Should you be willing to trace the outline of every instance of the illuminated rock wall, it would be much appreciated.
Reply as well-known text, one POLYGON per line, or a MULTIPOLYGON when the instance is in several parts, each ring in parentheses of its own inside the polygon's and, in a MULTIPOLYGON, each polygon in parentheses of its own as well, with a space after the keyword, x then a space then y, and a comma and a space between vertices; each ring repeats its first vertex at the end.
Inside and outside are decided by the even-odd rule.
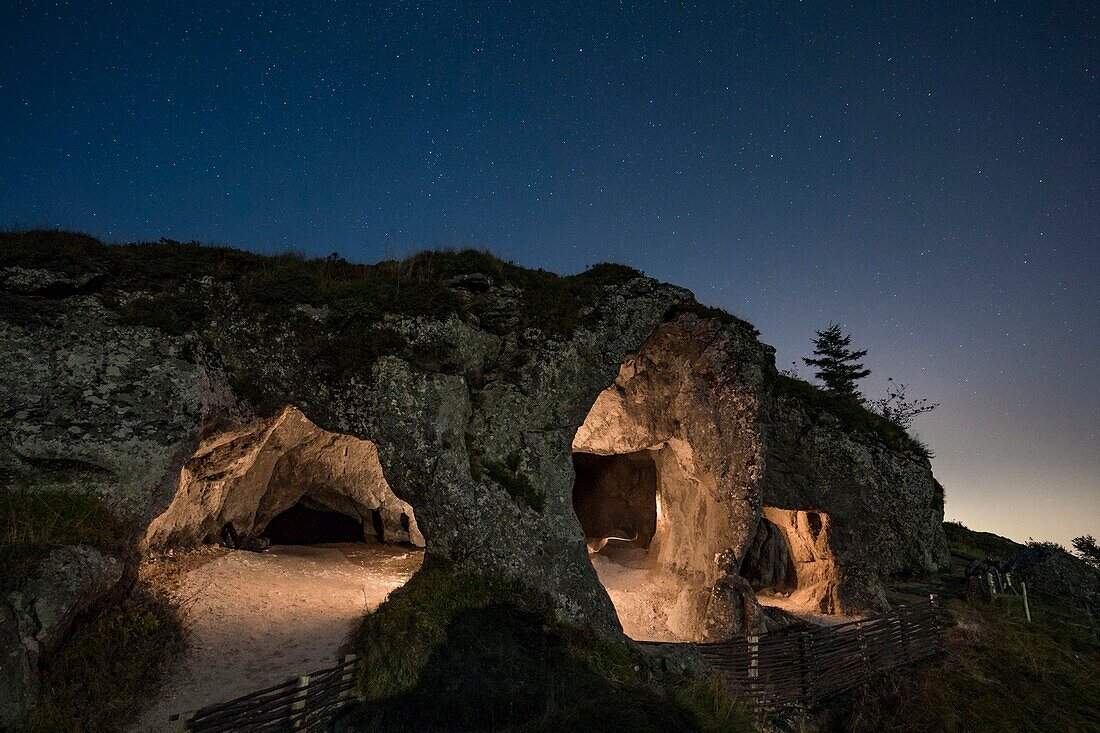
POLYGON ((747 630, 762 630, 763 618, 750 587, 737 573, 739 557, 751 538, 759 515, 759 485, 763 455, 758 422, 768 354, 754 337, 742 330, 688 316, 662 325, 637 353, 624 362, 614 383, 600 394, 572 443, 574 451, 614 456, 648 450, 656 463, 659 512, 648 558, 655 584, 663 589, 676 586, 680 611, 670 621, 679 637, 697 640, 724 639, 747 630))
POLYGON ((205 438, 182 470, 178 488, 169 508, 151 523, 144 539, 148 547, 192 545, 214 540, 225 523, 231 523, 242 536, 258 535, 273 517, 304 499, 312 506, 343 513, 372 528, 372 512, 381 516, 384 541, 424 544, 410 506, 393 495, 383 475, 376 448, 371 442, 321 430, 294 407, 288 407, 273 419, 257 419, 243 428, 222 431, 205 438))

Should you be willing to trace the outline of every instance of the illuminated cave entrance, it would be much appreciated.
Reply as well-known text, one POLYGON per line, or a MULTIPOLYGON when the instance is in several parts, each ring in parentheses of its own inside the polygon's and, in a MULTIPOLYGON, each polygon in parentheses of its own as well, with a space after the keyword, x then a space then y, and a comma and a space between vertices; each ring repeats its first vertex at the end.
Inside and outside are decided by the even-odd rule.
POLYGON ((424 542, 411 507, 393 494, 384 478, 374 443, 321 429, 291 406, 277 416, 207 436, 182 469, 177 491, 168 508, 150 524, 144 541, 147 550, 174 549, 155 558, 154 568, 180 564, 168 591, 187 602, 189 634, 181 670, 201 670, 201 674, 176 674, 157 707, 149 712, 150 728, 159 729, 168 715, 240 696, 312 670, 331 666, 352 630, 395 589, 405 584, 421 565, 424 542), (222 543, 223 529, 231 524, 238 536, 240 549, 212 552, 201 545, 222 543), (247 551, 263 548, 264 537, 272 544, 263 552, 247 551))
POLYGON ((228 544, 256 548, 259 537, 269 540, 272 545, 312 545, 330 543, 407 544, 423 547, 424 543, 411 507, 392 493, 383 475, 374 443, 321 429, 294 407, 287 407, 276 417, 204 438, 199 448, 182 470, 176 494, 166 511, 152 522, 145 538, 148 547, 185 547, 205 543, 226 543, 227 535, 232 535, 228 544))
POLYGON ((579 452, 573 454, 575 477, 573 492, 573 506, 589 544, 589 552, 644 557, 653 540, 657 525, 657 467, 651 451, 640 451, 634 453, 615 455, 602 455, 579 452))
POLYGON ((625 633, 636 640, 687 641, 701 639, 707 591, 714 578, 706 544, 692 540, 696 532, 704 529, 716 514, 709 516, 706 492, 697 492, 699 477, 688 475, 682 464, 688 447, 675 442, 623 453, 595 453, 574 449, 573 458, 575 474, 573 506, 587 543, 590 560, 615 607, 625 633))
POLYGON ((828 515, 806 508, 758 507, 763 486, 764 442, 760 430, 760 396, 733 378, 741 367, 736 350, 718 348, 714 324, 684 316, 661 325, 636 354, 623 362, 615 381, 598 395, 572 441, 574 472, 573 507, 594 568, 614 606, 625 634, 639 641, 722 641, 763 629, 765 618, 758 601, 818 613, 838 611, 836 564, 829 549, 831 528, 828 515))
POLYGON ((761 603, 798 614, 836 613, 840 611, 837 589, 838 577, 836 563, 829 546, 830 519, 826 513, 808 510, 787 510, 774 507, 764 507, 755 535, 742 560, 740 573, 751 585, 761 603))

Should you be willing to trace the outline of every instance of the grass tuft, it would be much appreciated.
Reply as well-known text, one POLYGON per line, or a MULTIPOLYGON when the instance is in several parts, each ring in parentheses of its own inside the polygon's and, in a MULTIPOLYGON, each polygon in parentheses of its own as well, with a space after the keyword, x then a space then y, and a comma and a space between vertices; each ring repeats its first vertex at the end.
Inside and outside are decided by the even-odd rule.
POLYGON ((78 628, 50 661, 42 676, 42 693, 39 703, 22 729, 27 733, 52 733, 56 731, 81 731, 85 733, 104 733, 123 730, 157 694, 164 674, 183 648, 183 633, 177 610, 165 598, 139 589, 134 595, 78 628))
POLYGON ((130 547, 131 527, 115 517, 100 499, 84 494, 57 490, 41 492, 5 489, 0 491, 0 572, 0 593, 14 590, 24 581, 36 562, 51 548, 77 544, 88 545, 108 554, 125 555, 130 547))

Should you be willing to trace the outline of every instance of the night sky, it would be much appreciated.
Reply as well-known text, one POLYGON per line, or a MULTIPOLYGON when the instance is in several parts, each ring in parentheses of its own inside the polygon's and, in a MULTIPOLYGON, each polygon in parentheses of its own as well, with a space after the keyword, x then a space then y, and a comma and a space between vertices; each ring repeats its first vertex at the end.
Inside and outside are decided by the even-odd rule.
POLYGON ((1100 535, 1100 220, 1097 191, 1100 174, 1100 5, 1091 2, 727 3, 590 2, 578 3, 381 3, 357 9, 340 3, 4 3, 0 13, 0 225, 72 227, 112 240, 193 239, 269 252, 293 249, 369 262, 426 248, 477 246, 529 266, 573 273, 599 261, 619 261, 694 290, 701 300, 746 317, 777 350, 780 368, 809 351, 813 331, 838 320, 870 354, 864 392, 877 397, 889 375, 943 406, 918 421, 917 431, 935 450, 934 470, 948 490, 947 517, 1020 540, 1100 535))

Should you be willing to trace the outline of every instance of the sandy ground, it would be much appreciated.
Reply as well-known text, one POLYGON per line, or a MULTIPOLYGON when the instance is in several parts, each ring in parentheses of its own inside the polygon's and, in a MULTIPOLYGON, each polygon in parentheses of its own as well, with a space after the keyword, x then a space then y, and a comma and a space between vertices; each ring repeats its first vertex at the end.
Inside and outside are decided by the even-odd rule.
POLYGON ((393 589, 402 586, 420 565, 423 552, 373 544, 274 547, 265 553, 208 549, 153 561, 153 567, 144 569, 145 578, 164 587, 183 607, 188 646, 178 670, 170 674, 163 697, 132 731, 172 731, 169 715, 224 701, 336 663, 339 649, 364 613, 377 607, 393 589))
POLYGON ((688 601, 688 593, 680 589, 680 584, 673 578, 646 567, 646 551, 631 547, 619 549, 610 547, 599 553, 590 556, 599 578, 609 594, 626 635, 635 640, 672 642, 689 641, 680 631, 677 621, 688 601))
MULTIPOLYGON (((688 593, 681 589, 681 581, 647 567, 645 550, 631 547, 618 548, 610 547, 600 553, 590 556, 600 581, 608 591, 626 635, 637 641, 681 642, 695 640, 690 637, 690 629, 683 628, 679 622, 688 610, 688 593)), ((836 625, 856 620, 861 616, 830 615, 807 611, 787 597, 763 595, 757 596, 762 605, 779 608, 809 623, 826 626, 836 625)))

